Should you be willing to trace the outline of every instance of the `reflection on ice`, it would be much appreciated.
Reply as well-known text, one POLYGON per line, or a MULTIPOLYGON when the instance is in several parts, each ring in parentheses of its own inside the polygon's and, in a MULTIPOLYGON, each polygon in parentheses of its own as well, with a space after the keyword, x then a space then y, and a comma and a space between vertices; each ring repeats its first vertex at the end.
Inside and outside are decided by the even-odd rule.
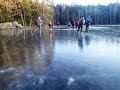
POLYGON ((118 26, 92 26, 90 29, 90 33, 85 33, 85 32, 77 34, 75 30, 63 29, 65 30, 57 29, 56 29, 52 31, 43 30, 41 34, 32 32, 30 31, 20 31, 16 30, 12 31, 0 31, 0 67, 0 88, 3 90, 19 90, 17 89, 23 90, 21 89, 28 90, 34 89, 47 90, 80 90, 119 90, 120 88, 120 60, 119 62, 120 57, 119 52, 120 54, 120 27, 118 26))

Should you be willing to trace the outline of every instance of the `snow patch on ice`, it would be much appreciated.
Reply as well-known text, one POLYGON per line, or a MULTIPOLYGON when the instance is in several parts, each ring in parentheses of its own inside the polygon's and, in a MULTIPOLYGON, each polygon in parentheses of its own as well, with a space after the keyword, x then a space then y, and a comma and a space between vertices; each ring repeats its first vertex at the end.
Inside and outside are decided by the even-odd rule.
POLYGON ((104 29, 112 29, 109 27, 100 27, 94 26, 90 26, 91 29, 99 30, 104 29))
POLYGON ((68 84, 67 82, 68 85, 72 84, 75 80, 73 77, 69 77, 68 84))

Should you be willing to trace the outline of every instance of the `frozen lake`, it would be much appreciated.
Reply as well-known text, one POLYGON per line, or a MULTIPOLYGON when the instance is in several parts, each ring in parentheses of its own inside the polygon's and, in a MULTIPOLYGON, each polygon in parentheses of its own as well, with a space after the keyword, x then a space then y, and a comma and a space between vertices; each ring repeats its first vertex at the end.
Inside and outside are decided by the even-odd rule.
POLYGON ((68 29, 56 29, 52 31, 43 30, 41 34, 28 31, 14 30, 8 30, 0 31, 0 90, 120 90, 120 26, 104 26, 100 25, 102 26, 91 26, 90 29, 90 33, 85 33, 85 32, 77 34, 76 30, 68 29))

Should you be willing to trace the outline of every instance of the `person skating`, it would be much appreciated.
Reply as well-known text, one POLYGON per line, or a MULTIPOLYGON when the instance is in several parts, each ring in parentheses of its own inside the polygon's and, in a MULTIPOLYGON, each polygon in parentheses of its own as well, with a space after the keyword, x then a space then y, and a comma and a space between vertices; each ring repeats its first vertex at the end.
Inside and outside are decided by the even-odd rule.
POLYGON ((86 30, 86 32, 89 32, 89 28, 90 24, 92 21, 91 17, 89 16, 87 16, 85 20, 86 30))
POLYGON ((42 17, 38 17, 36 20, 36 24, 37 28, 35 31, 35 32, 39 30, 40 31, 41 30, 41 26, 43 23, 42 19, 40 18, 42 17))
POLYGON ((79 29, 81 33, 83 29, 84 21, 85 21, 83 15, 79 21, 78 29, 77 32, 79 32, 79 29))
POLYGON ((50 21, 48 25, 51 31, 53 30, 53 25, 51 21, 50 21))

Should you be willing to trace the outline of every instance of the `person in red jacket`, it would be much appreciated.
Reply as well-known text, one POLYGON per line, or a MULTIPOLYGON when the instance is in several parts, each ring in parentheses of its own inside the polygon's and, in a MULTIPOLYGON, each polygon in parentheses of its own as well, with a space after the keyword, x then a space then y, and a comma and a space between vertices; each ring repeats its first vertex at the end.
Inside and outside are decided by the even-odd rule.
POLYGON ((35 31, 39 30, 37 29, 41 30, 41 26, 43 23, 42 19, 40 18, 42 17, 38 17, 36 20, 36 24, 37 28, 35 31))

